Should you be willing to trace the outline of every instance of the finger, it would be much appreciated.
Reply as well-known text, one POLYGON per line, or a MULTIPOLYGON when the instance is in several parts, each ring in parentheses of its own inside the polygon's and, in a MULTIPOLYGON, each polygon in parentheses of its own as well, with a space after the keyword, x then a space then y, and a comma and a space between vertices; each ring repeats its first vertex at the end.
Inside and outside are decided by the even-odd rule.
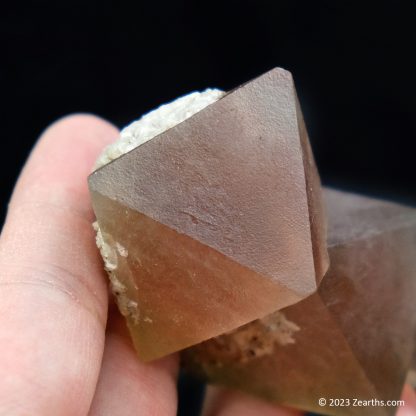
POLYGON ((304 414, 299 411, 276 406, 259 399, 249 396, 237 391, 211 386, 208 387, 202 413, 203 416, 259 416, 300 416, 304 414))
POLYGON ((144 363, 139 360, 134 350, 123 318, 119 315, 118 311, 114 311, 109 319, 103 363, 96 392, 89 416, 108 416, 119 415, 128 416, 132 415, 172 416, 176 415, 177 399, 176 379, 178 368, 178 356, 174 355, 149 363, 144 363))
POLYGON ((397 416, 416 416, 416 394, 415 392, 410 385, 406 384, 403 390, 401 399, 404 401, 404 406, 399 407, 397 412, 397 416))
POLYGON ((45 131, 32 153, 18 181, 10 203, 5 225, 0 238, 0 366, 2 373, 0 380, 0 414, 61 415, 86 415, 91 402, 103 351, 107 304, 107 285, 95 244, 91 221, 93 217, 89 201, 86 179, 97 156, 103 147, 117 136, 118 132, 111 124, 92 116, 78 115, 65 118, 55 123, 45 131))

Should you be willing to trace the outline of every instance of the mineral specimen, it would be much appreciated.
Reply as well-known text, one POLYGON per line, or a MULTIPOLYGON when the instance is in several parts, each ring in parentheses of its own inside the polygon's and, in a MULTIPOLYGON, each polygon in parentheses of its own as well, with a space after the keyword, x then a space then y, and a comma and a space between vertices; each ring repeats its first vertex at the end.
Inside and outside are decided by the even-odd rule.
POLYGON ((151 360, 211 338, 301 300, 315 291, 327 268, 325 219, 322 207, 320 184, 291 76, 287 71, 275 69, 232 91, 186 120, 98 169, 88 179, 98 226, 98 238, 121 312, 125 315, 138 355, 145 360, 151 360))
POLYGON ((326 189, 325 196, 329 221, 328 242, 331 265, 321 284, 317 293, 298 303, 233 331, 186 350, 183 354, 183 361, 188 369, 210 381, 242 389, 280 404, 329 415, 393 415, 395 410, 394 406, 386 406, 388 400, 398 400, 415 350, 416 312, 416 210, 395 204, 326 189), (338 404, 331 399, 341 399, 338 404))

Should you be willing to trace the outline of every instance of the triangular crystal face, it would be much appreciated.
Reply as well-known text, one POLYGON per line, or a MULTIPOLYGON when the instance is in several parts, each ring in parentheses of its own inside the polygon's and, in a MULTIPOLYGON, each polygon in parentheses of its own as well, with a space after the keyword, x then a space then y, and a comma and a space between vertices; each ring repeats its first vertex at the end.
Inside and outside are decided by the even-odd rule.
POLYGON ((275 314, 247 325, 231 333, 198 345, 183 353, 184 362, 189 369, 211 381, 233 386, 267 398, 275 402, 306 410, 332 415, 393 415, 396 408, 380 405, 381 401, 398 400, 411 362, 415 344, 414 336, 416 328, 416 257, 416 210, 395 204, 327 189, 325 196, 329 221, 329 249, 331 265, 316 294, 275 314), (330 405, 329 398, 350 399, 349 405, 330 405), (243 344, 238 344, 242 334, 251 333, 252 339, 245 336, 243 344), (319 406, 319 398, 328 398, 326 406, 319 406), (354 405, 353 399, 364 400, 366 405, 354 405))
POLYGON ((262 301, 262 308, 272 310, 279 304, 279 299, 283 298, 280 308, 296 301, 300 298, 291 291, 277 282, 273 282, 237 263, 217 251, 138 212, 97 194, 93 196, 102 219, 100 223, 109 244, 124 248, 117 261, 117 268, 112 272, 117 280, 124 288, 116 293, 120 309, 126 315, 129 328, 137 351, 140 357, 147 359, 165 355, 167 351, 175 351, 196 343, 199 338, 211 333, 218 334, 230 330, 230 322, 248 322, 252 316, 258 316, 257 302, 249 302, 254 293, 262 301))
POLYGON ((119 299, 140 356, 146 360, 156 358, 220 334, 296 302, 314 292, 327 267, 324 218, 321 212, 319 180, 301 116, 291 75, 287 71, 275 69, 234 90, 190 118, 140 146, 93 173, 89 179, 94 209, 105 242, 114 248, 119 262, 111 277, 125 287, 119 299), (126 249, 128 256, 117 254, 117 244, 126 249))

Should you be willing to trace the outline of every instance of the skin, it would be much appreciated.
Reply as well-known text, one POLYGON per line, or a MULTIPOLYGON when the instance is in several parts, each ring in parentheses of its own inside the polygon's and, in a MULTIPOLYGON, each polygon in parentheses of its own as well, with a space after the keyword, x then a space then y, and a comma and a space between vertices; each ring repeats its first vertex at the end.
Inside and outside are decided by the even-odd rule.
MULTIPOLYGON (((109 123, 92 115, 72 115, 59 120, 45 130, 32 152, 18 180, 10 202, 6 221, 0 237, 0 368, 0 415, 69 415, 124 415, 175 416, 177 406, 176 380, 178 369, 178 359, 175 355, 150 363, 142 363, 137 359, 129 339, 124 323, 108 294, 107 279, 103 271, 102 262, 94 243, 94 234, 91 225, 94 218, 90 203, 86 179, 98 155, 105 146, 116 139, 119 131, 109 123)), ((276 407, 239 393, 217 388, 209 388, 203 410, 203 416, 267 416, 300 415, 300 412, 276 407)), ((403 394, 407 406, 399 409, 398 416, 416 415, 416 395, 407 385, 403 394)))

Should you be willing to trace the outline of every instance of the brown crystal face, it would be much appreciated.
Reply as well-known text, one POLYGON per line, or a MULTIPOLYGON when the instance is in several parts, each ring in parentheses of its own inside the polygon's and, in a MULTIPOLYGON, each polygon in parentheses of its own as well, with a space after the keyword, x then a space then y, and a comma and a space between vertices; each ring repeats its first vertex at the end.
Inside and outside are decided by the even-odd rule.
POLYGON ((296 100, 297 107, 297 119, 301 143, 303 151, 303 160, 305 172, 305 180, 308 199, 309 217, 311 229, 312 245, 317 283, 319 284, 328 268, 329 262, 326 240, 327 234, 327 221, 325 209, 322 197, 320 178, 316 167, 301 109, 298 100, 296 100))
POLYGON ((291 76, 285 70, 275 69, 233 91, 185 121, 93 173, 89 179, 94 210, 104 238, 113 243, 117 242, 127 249, 129 256, 120 258, 113 276, 126 287, 122 302, 136 306, 134 314, 125 313, 140 356, 145 360, 153 359, 215 336, 294 303, 314 292, 327 267, 324 218, 321 212, 319 178, 314 164, 291 76))
POLYGON ((394 204, 334 191, 326 191, 326 198, 329 217, 329 249, 331 265, 321 284, 317 293, 302 301, 264 319, 248 324, 242 328, 188 349, 183 354, 183 361, 188 369, 210 381, 238 388, 266 398, 272 401, 305 410, 332 415, 389 415, 395 412, 395 407, 369 406, 354 406, 352 399, 367 400, 398 400, 411 362, 415 346, 414 337, 416 326, 416 260, 414 255, 416 246, 416 210, 394 204), (351 398, 350 406, 325 406, 319 406, 318 399, 325 398, 351 398), (281 343, 276 334, 289 332, 293 342, 281 343), (241 333, 245 334, 244 342, 240 342, 241 333), (282 315, 287 323, 282 326, 282 315))

